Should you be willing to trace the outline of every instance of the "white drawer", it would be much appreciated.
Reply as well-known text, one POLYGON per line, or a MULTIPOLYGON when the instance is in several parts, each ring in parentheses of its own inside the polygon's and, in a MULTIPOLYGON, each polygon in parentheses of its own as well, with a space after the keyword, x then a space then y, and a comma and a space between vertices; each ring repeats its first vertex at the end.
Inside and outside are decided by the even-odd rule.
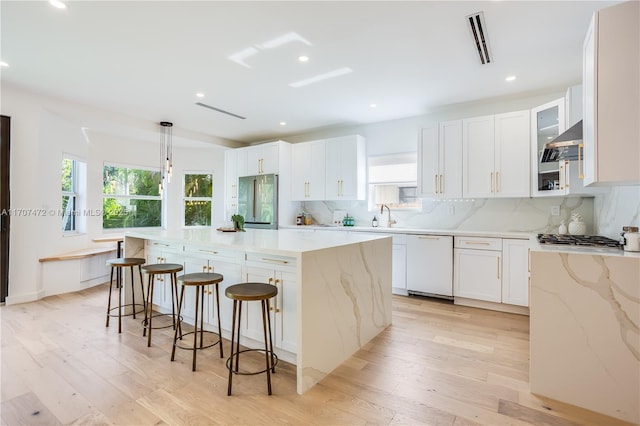
POLYGON ((456 236, 454 242, 454 247, 457 248, 473 249, 478 250, 487 250, 502 251, 502 238, 480 237, 463 237, 456 236))
POLYGON ((165 252, 177 253, 182 251, 182 247, 181 244, 165 242, 166 241, 159 241, 147 240, 146 243, 147 247, 165 252))
POLYGON ((186 245, 184 249, 185 255, 190 256, 212 260, 224 261, 229 262, 235 262, 236 256, 237 251, 232 249, 223 249, 215 247, 203 246, 186 245))
POLYGON ((250 252, 245 252, 245 258, 247 266, 266 267, 270 267, 276 270, 284 270, 295 269, 297 264, 296 259, 297 258, 262 253, 250 252))

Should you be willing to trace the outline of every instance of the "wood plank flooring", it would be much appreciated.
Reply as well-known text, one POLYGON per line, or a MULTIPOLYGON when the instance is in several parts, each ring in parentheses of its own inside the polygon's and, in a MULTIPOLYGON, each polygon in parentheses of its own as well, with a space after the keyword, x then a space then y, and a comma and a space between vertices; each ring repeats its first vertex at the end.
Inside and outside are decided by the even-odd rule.
MULTIPOLYGON (((280 361, 273 379, 273 396, 266 395, 265 375, 234 377, 233 397, 227 397, 227 371, 216 347, 199 353, 196 373, 191 371, 191 352, 178 350, 175 362, 170 362, 171 330, 154 330, 152 348, 147 348, 139 320, 123 319, 123 333, 118 335, 116 320, 108 329, 104 325, 108 286, 103 285, 84 291, 52 297, 31 303, 1 307, 1 396, 0 417, 2 425, 206 425, 210 424, 249 425, 362 425, 366 424, 387 425, 621 425, 626 423, 592 412, 528 393, 529 335, 528 317, 457 306, 433 299, 393 296, 393 324, 302 397, 295 393, 295 367, 280 361)), ((229 350, 229 342, 225 341, 225 357, 229 350)))

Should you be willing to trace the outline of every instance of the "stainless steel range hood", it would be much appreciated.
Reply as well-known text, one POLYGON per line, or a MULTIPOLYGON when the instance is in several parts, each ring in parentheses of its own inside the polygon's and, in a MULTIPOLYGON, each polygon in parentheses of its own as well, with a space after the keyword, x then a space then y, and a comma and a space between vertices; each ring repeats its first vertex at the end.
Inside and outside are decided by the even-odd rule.
POLYGON ((580 120, 564 132, 545 145, 540 161, 541 163, 550 162, 554 162, 562 160, 578 160, 578 154, 579 146, 582 142, 583 134, 583 122, 580 120))

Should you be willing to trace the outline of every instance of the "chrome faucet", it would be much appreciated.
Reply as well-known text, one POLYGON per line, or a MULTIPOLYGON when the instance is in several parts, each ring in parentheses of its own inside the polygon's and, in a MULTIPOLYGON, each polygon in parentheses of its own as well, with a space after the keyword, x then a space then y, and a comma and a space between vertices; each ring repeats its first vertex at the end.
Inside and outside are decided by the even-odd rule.
POLYGON ((396 221, 391 219, 390 212, 390 208, 385 204, 381 204, 381 206, 380 213, 383 214, 384 209, 386 206, 388 213, 388 217, 387 226, 390 228, 392 225, 397 223, 396 221))

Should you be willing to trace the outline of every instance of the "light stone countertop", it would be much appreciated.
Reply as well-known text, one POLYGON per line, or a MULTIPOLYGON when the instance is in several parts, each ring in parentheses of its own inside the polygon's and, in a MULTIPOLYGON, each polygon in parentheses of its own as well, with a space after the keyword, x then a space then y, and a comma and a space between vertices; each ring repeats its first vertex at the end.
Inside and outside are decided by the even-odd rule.
POLYGON ((205 229, 186 229, 174 231, 160 230, 133 230, 125 232, 124 236, 151 240, 155 239, 182 244, 209 245, 249 251, 257 251, 271 254, 297 257, 301 253, 342 246, 389 237, 385 235, 375 236, 363 234, 347 233, 310 233, 295 229, 264 230, 260 229, 248 229, 244 232, 223 232, 207 228, 205 229))

